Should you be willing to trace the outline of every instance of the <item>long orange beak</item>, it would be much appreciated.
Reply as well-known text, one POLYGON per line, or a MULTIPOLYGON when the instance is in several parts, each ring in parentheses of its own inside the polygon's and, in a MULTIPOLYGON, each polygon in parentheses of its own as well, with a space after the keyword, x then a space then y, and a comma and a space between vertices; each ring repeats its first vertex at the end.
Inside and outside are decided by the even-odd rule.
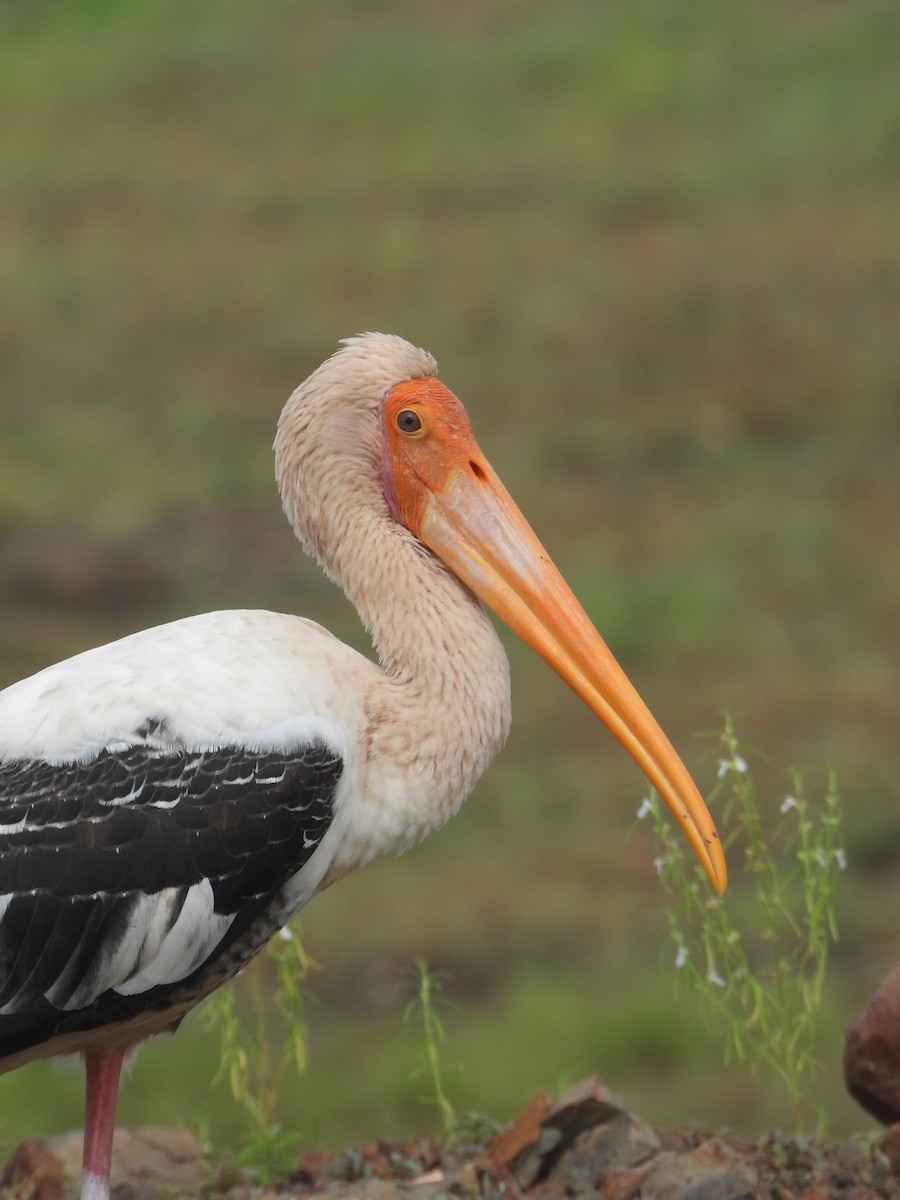
POLYGON ((542 657, 609 728, 666 802, 719 895, 727 888, 727 870, 721 844, 710 814, 686 768, 583 610, 506 489, 478 449, 459 401, 435 380, 398 385, 384 402, 392 502, 406 524, 469 588, 542 657), (405 440, 397 430, 397 417, 412 410, 421 418, 424 427, 405 440), (421 403, 422 382, 429 384, 426 406, 421 403))

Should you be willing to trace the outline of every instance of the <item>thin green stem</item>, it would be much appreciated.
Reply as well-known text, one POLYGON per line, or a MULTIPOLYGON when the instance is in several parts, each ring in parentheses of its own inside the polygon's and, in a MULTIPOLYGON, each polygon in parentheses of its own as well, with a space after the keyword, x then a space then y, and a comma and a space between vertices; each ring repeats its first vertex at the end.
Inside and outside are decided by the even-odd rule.
POLYGON ((440 1111, 444 1133, 449 1134, 457 1123, 457 1116, 444 1088, 444 1066, 441 1059, 440 1047, 446 1038, 446 1033, 438 1012, 438 1006, 446 1005, 439 973, 431 971, 425 958, 417 957, 414 961, 416 994, 408 1004, 404 1017, 405 1024, 416 1024, 421 1028, 423 1052, 432 1088, 432 1100, 440 1111))
POLYGON ((744 867, 726 900, 712 895, 699 869, 686 858, 655 797, 642 806, 640 816, 650 813, 658 850, 657 865, 670 901, 668 912, 670 934, 676 946, 677 978, 704 998, 713 1017, 724 1025, 726 1062, 733 1058, 771 1069, 785 1087, 798 1130, 803 1129, 810 1082, 816 1070, 816 1017, 822 1003, 828 951, 837 934, 832 897, 845 862, 841 836, 842 818, 835 774, 829 771, 823 803, 809 800, 799 774, 792 775, 792 791, 781 803, 782 820, 768 833, 752 775, 732 719, 727 716, 721 738, 720 780, 709 801, 724 800, 723 826, 729 856, 744 867), (731 919, 741 906, 745 913, 742 927, 731 919), (751 907, 746 902, 747 884, 754 900, 751 907))
POLYGON ((306 1031, 302 1021, 303 982, 309 969, 314 965, 305 953, 298 935, 285 928, 237 979, 219 990, 206 1004, 210 1022, 220 1030, 220 1067, 216 1080, 227 1077, 234 1098, 245 1110, 253 1127, 253 1144, 259 1148, 282 1143, 285 1137, 274 1124, 284 1075, 289 1065, 302 1072, 306 1064, 306 1031), (266 967, 273 959, 276 967, 276 985, 273 1003, 266 967), (240 992, 248 1019, 241 1020, 238 1002, 240 992))

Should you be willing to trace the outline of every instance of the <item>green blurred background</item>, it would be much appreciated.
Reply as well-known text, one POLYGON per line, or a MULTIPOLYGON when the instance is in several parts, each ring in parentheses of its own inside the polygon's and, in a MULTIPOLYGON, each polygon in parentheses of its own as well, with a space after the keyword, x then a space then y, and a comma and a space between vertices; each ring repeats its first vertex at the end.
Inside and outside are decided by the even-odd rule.
MULTIPOLYGON (((305 613, 365 649, 356 617, 298 551, 281 516, 270 467, 273 426, 286 395, 346 335, 370 328, 400 333, 436 353, 445 380, 467 404, 483 448, 705 789, 715 780, 715 731, 725 706, 738 713, 774 807, 788 787, 786 769, 837 767, 846 799, 849 867, 838 902, 841 931, 823 1024, 821 1095, 834 1133, 871 1127, 840 1089, 841 1027, 898 957, 900 530, 900 7, 866 0, 665 3, 660 0, 482 0, 478 3, 349 0, 6 3, 0 9, 0 418, 0 684, 138 627, 210 608, 256 606, 305 613)), ((310 1071, 287 1086, 280 1118, 324 1146, 432 1126, 414 1038, 403 1032, 404 980, 416 953, 450 972, 447 1055, 453 1101, 506 1117, 532 1094, 596 1069, 651 1121, 725 1123, 750 1132, 790 1119, 777 1091, 722 1061, 722 1043, 688 1000, 673 1001, 672 951, 646 833, 632 828, 645 785, 623 753, 540 662, 510 639, 516 721, 510 744, 454 823, 401 860, 378 863, 316 900, 302 920, 305 945, 322 967, 309 986, 310 1071)), ((188 1122, 224 1144, 246 1124, 224 1087, 212 1088, 217 1044, 199 1015, 143 1053, 121 1099, 121 1123, 188 1122)), ((0 1106, 8 1140, 81 1124, 81 1078, 38 1064, 0 1080, 0 1106)))

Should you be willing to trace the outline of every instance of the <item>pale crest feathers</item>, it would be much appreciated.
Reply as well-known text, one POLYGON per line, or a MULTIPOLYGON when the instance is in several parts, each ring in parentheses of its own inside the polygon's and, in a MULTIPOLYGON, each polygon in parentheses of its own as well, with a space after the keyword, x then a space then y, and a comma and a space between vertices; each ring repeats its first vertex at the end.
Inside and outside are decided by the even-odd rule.
POLYGON ((376 534, 372 525, 382 526, 380 532, 394 537, 399 530, 388 511, 381 488, 381 433, 379 425, 379 406, 386 393, 398 382, 436 375, 437 367, 433 356, 396 335, 366 333, 349 339, 293 392, 280 417, 275 442, 275 470, 286 515, 303 547, 315 557, 328 575, 346 589, 348 581, 347 564, 359 557, 359 547, 376 534))
POLYGON ((368 332, 341 340, 342 348, 335 352, 318 370, 325 371, 338 364, 345 365, 353 372, 369 376, 373 385, 377 387, 379 378, 384 390, 402 380, 428 376, 437 374, 437 363, 431 354, 396 335, 368 332))

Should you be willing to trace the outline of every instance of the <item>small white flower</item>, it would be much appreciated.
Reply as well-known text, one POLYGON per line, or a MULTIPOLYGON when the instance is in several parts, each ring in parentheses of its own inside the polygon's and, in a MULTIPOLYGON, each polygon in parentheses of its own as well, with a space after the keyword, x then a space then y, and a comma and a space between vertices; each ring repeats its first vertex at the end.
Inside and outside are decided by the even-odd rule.
POLYGON ((838 867, 841 871, 845 870, 847 866, 846 854, 842 848, 837 848, 834 852, 834 856, 838 867))
POLYGON ((735 754, 731 759, 718 759, 717 777, 721 779, 731 771, 738 773, 746 773, 748 769, 746 761, 742 756, 735 754))
POLYGON ((680 969, 684 967, 688 958, 688 950, 684 945, 680 945, 678 948, 675 960, 675 965, 676 969, 680 969))
POLYGON ((648 797, 643 800, 636 814, 638 820, 643 820, 653 812, 653 801, 648 797))
POLYGON ((786 813, 791 809, 797 807, 798 802, 796 797, 792 795, 786 795, 780 807, 780 813, 786 813))
POLYGON ((294 935, 289 926, 284 926, 279 931, 279 938, 284 941, 294 941, 294 935))
POLYGON ((725 988, 726 986, 725 980, 718 974, 714 968, 709 971, 707 978, 709 982, 720 988, 725 988))
POLYGON ((654 859, 654 865, 657 875, 661 875, 665 866, 667 861, 663 855, 654 859))
POLYGON ((816 850, 815 857, 816 863, 821 869, 825 869, 828 865, 828 857, 823 850, 820 848, 816 850))

